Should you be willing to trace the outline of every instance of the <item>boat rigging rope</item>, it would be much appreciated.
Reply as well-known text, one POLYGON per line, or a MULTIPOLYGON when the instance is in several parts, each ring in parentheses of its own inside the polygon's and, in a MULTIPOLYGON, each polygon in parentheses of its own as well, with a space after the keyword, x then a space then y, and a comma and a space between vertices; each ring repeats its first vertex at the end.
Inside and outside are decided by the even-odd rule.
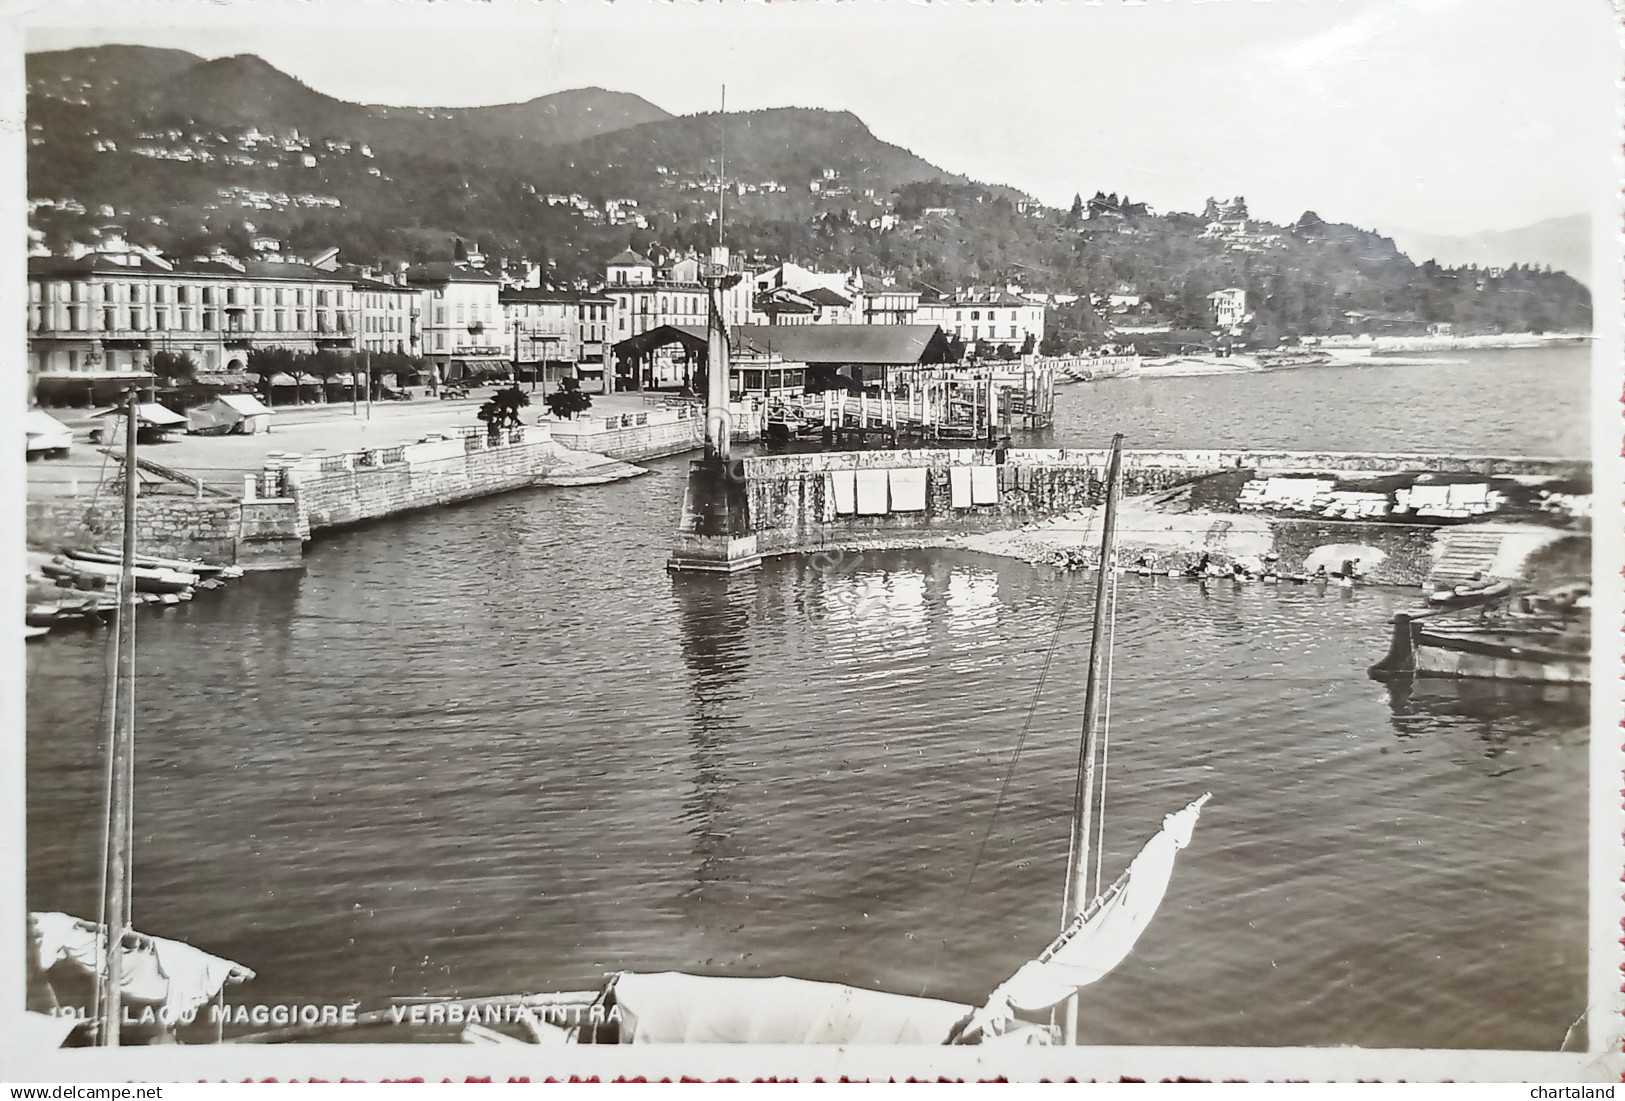
MULTIPOLYGON (((1059 646, 1060 635, 1076 584, 1077 571, 1068 571, 1068 582, 1058 609, 1054 628, 1029 705, 1026 718, 1005 771, 992 812, 984 828, 969 872, 946 927, 954 928, 972 887, 975 875, 984 857, 986 849, 1035 718, 1038 704, 1059 646)), ((920 996, 924 997, 937 971, 947 939, 939 941, 929 969, 920 989, 920 996)))
POLYGON ((1094 896, 1098 897, 1102 889, 1104 836, 1110 733, 1110 718, 1112 695, 1113 662, 1115 649, 1115 628, 1118 604, 1118 576, 1114 568, 1110 580, 1103 693, 1103 705, 1100 736, 1101 748, 1098 827, 1096 831, 1095 889, 1094 896))
POLYGON ((96 938, 96 977, 93 989, 92 1020, 98 1022, 98 1043, 106 1043, 100 1029, 102 995, 108 961, 103 957, 102 948, 113 919, 109 912, 109 869, 112 847, 114 790, 118 735, 118 684, 120 677, 120 661, 126 609, 121 572, 116 592, 118 604, 113 628, 108 635, 106 678, 100 715, 107 734, 103 816, 102 846, 98 868, 98 919, 104 934, 96 938))
MULTIPOLYGON (((128 930, 133 927, 134 863, 134 821, 135 817, 134 794, 136 763, 136 661, 135 588, 133 577, 128 591, 121 590, 120 616, 128 616, 130 620, 126 634, 126 649, 129 674, 125 688, 125 783, 124 908, 122 928, 128 930)), ((133 470, 127 469, 126 476, 133 476, 133 470)))

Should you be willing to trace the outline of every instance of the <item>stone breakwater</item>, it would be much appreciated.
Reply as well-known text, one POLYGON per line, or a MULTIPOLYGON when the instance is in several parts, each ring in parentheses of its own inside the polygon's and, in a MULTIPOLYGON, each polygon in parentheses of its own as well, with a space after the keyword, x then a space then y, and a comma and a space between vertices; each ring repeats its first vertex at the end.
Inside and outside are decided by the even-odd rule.
MULTIPOLYGON (((1556 459, 1438 455, 1215 451, 1137 451, 1124 453, 1125 500, 1119 518, 1119 546, 1126 562, 1145 554, 1165 568, 1179 568, 1207 555, 1219 564, 1276 553, 1284 571, 1358 558, 1369 581, 1415 585, 1451 562, 1497 576, 1518 576, 1530 558, 1564 539, 1589 539, 1589 463, 1556 459), (1272 505, 1263 487, 1284 491, 1307 485, 1309 493, 1272 505)), ((762 553, 912 546, 953 546, 1038 561, 1099 545, 1098 512, 1105 493, 1106 451, 1060 449, 958 449, 829 453, 745 459, 735 468, 746 484, 752 526, 762 553)))

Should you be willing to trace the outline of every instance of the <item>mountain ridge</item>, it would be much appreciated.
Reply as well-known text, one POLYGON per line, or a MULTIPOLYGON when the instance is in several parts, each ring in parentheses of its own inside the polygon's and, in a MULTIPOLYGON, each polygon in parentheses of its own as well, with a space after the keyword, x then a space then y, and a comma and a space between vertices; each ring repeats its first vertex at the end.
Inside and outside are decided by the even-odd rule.
MULTIPOLYGON (((252 54, 206 60, 183 52, 124 47, 28 55, 30 231, 51 251, 116 233, 171 254, 340 251, 350 261, 383 265, 447 258, 452 237, 478 243, 488 256, 539 263, 548 282, 586 286, 602 278, 604 261, 623 249, 699 252, 718 242, 719 180, 726 122, 725 241, 750 261, 861 270, 944 288, 1019 283, 1037 291, 1109 295, 1129 286, 1156 315, 1189 328, 1206 328, 1210 292, 1242 286, 1260 322, 1286 334, 1332 331, 1358 317, 1407 326, 1449 321, 1466 329, 1588 327, 1589 295, 1569 276, 1516 267, 1503 275, 1414 264, 1388 237, 1306 214, 1290 227, 1250 220, 1238 198, 1229 222, 1217 214, 1151 213, 1114 192, 1062 212, 1014 190, 945 171, 904 147, 880 140, 853 112, 796 107, 676 116, 631 94, 579 88, 515 104, 460 109, 361 105, 320 93, 252 54)), ((1077 316, 1057 326, 1084 339, 1097 327, 1085 300, 1077 316)))
POLYGON ((1509 267, 1515 263, 1545 265, 1566 272, 1582 283, 1589 285, 1590 275, 1592 224, 1589 214, 1575 214, 1546 219, 1510 229, 1488 230, 1459 235, 1437 235, 1402 229, 1395 230, 1392 235, 1411 259, 1419 263, 1429 259, 1452 266, 1509 267))

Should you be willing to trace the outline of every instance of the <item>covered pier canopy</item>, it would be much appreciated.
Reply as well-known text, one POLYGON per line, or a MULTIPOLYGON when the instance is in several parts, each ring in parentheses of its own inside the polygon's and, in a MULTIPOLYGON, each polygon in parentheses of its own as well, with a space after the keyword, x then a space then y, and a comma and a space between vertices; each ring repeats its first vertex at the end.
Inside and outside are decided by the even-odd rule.
POLYGON ((810 370, 845 373, 856 383, 885 383, 899 370, 954 361, 948 337, 937 325, 831 325, 813 324, 780 326, 752 325, 735 326, 732 333, 733 347, 737 354, 777 355, 786 360, 805 363, 810 370))
POLYGON ((707 362, 707 330, 705 326, 663 324, 611 345, 618 389, 641 389, 657 385, 654 368, 656 352, 675 345, 681 349, 685 363, 685 385, 691 384, 693 373, 707 362))
MULTIPOLYGON (((812 369, 846 372, 856 383, 887 381, 895 370, 954 361, 948 336, 937 325, 844 325, 798 324, 794 325, 737 325, 730 328, 731 351, 738 357, 759 356, 808 365, 812 369)), ((704 326, 662 325, 613 344, 614 356, 623 374, 629 374, 648 361, 657 350, 676 344, 698 365, 706 362, 707 332, 704 326)))

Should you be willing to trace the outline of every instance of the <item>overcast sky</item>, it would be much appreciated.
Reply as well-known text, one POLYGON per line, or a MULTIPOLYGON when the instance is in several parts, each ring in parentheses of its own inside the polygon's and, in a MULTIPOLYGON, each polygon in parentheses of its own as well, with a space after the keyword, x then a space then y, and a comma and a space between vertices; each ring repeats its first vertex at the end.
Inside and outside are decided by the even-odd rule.
POLYGON ((1098 189, 1125 192, 1160 209, 1199 209, 1206 196, 1245 195, 1255 215, 1284 222, 1304 211, 1383 230, 1463 234, 1589 211, 1614 171, 1610 137, 1617 44, 1608 0, 1202 0, 991 2, 672 2, 645 0, 362 5, 270 2, 137 4, 109 2, 43 6, 31 19, 29 50, 117 42, 170 46, 208 57, 252 52, 331 96, 371 103, 458 106, 518 101, 589 85, 635 93, 676 114, 713 110, 724 82, 730 111, 795 104, 853 111, 878 135, 952 171, 1021 188, 1056 206, 1098 189))

